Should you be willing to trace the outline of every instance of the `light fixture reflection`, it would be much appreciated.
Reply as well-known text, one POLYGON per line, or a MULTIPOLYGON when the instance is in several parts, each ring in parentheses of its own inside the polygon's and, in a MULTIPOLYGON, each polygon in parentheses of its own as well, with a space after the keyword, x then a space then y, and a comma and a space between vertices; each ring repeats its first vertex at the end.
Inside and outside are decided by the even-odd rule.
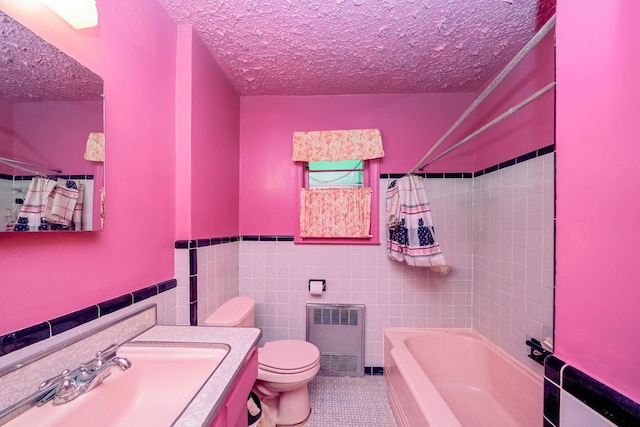
POLYGON ((98 15, 95 0, 42 0, 45 5, 46 5, 76 29, 81 29, 93 27, 98 24, 98 15))

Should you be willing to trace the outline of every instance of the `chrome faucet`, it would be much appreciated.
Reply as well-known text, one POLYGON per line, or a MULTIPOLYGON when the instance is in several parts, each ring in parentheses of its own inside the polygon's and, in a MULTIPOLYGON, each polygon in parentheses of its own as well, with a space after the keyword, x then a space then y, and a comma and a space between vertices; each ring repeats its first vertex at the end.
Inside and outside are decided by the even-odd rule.
POLYGON ((60 394, 67 394, 76 389, 76 385, 75 381, 72 377, 70 370, 66 369, 58 375, 48 379, 41 383, 38 389, 40 393, 38 400, 36 402, 36 406, 41 406, 51 400, 55 400, 56 396, 60 394))
POLYGON ((82 394, 90 391, 99 385, 110 375, 112 367, 117 367, 124 372, 133 365, 128 359, 115 355, 119 345, 113 344, 105 349, 96 353, 95 358, 83 364, 73 371, 66 369, 59 374, 41 383, 37 391, 5 409, 0 408, 0 425, 7 423, 34 406, 42 406, 51 400, 53 405, 60 405, 70 402, 82 394))
POLYGON ((61 405, 69 402, 81 395, 92 390, 103 382, 111 373, 111 368, 116 367, 123 371, 128 369, 133 365, 128 359, 115 355, 119 345, 113 344, 103 350, 97 352, 94 359, 82 364, 75 371, 64 370, 61 374, 47 380, 40 385, 39 390, 43 392, 42 398, 36 402, 37 406, 41 406, 51 400, 53 405, 61 405))

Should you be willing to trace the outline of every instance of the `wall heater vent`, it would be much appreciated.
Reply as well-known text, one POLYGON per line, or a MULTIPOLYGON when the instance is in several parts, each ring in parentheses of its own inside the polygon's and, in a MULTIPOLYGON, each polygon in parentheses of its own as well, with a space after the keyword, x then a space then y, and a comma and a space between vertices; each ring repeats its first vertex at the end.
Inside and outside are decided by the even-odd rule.
POLYGON ((306 337, 308 341, 314 344, 319 348, 321 355, 321 364, 319 375, 346 376, 364 376, 364 316, 365 304, 317 304, 307 303, 307 318, 306 337))

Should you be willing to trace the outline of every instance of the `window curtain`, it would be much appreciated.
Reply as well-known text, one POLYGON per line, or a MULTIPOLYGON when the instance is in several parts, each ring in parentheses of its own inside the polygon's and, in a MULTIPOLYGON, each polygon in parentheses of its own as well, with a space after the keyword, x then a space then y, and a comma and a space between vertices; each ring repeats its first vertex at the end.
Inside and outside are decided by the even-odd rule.
POLYGON ((365 160, 384 157, 384 152, 379 129, 359 129, 357 130, 342 130, 320 131, 294 132, 293 141, 293 160, 306 162, 350 160, 354 159, 365 160))
POLYGON ((371 217, 371 188, 322 188, 318 189, 301 189, 300 218, 300 237, 305 238, 369 238, 371 217))

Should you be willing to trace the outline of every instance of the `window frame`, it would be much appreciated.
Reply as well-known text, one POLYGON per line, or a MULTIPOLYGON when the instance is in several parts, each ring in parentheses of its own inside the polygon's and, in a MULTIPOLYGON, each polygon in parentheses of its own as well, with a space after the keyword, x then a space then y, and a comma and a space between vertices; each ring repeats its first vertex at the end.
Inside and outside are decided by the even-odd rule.
POLYGON ((344 244, 367 245, 376 245, 380 244, 380 217, 379 206, 380 194, 379 159, 370 159, 368 160, 363 160, 364 165, 363 172, 363 187, 367 187, 372 189, 371 198, 371 210, 370 233, 369 237, 361 238, 306 238, 300 237, 300 190, 304 188, 308 188, 307 175, 308 162, 303 162, 299 161, 295 162, 296 166, 295 189, 296 209, 294 239, 294 244, 344 244))

